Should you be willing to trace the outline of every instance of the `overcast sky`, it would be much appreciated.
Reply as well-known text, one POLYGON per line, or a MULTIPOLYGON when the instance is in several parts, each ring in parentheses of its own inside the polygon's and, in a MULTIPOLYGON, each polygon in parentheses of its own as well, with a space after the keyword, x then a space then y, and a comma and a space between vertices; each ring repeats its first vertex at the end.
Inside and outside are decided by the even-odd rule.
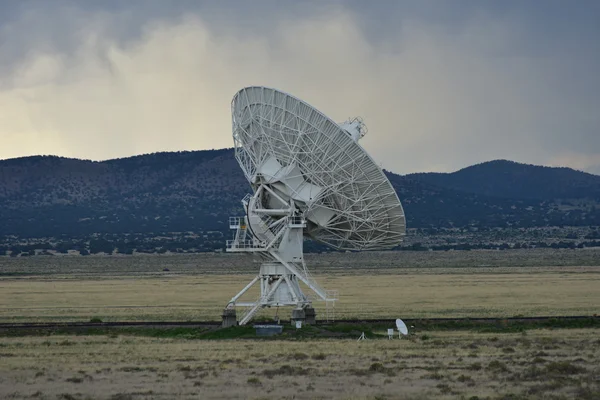
POLYGON ((26 1, 0 1, 0 159, 45 154, 100 160, 159 151, 206 149, 232 147, 230 105, 234 93, 244 86, 259 85, 274 87, 294 94, 339 122, 353 116, 362 116, 370 131, 360 143, 385 168, 401 174, 420 171, 451 171, 479 162, 500 158, 543 165, 568 166, 600 175, 600 1, 365 1, 212 1, 26 1))

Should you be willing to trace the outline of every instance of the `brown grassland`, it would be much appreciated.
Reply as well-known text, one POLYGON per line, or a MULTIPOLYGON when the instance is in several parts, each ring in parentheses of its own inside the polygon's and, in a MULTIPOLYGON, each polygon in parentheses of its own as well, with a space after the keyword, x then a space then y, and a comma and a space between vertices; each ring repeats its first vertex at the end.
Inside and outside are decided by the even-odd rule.
MULTIPOLYGON (((420 274, 334 275, 319 279, 324 287, 339 289, 341 298, 336 305, 336 318, 352 318, 490 317, 552 315, 591 315, 598 312, 600 301, 600 269, 588 267, 576 270, 549 267, 539 271, 505 271, 501 273, 473 272, 469 273, 449 272, 441 268, 437 274, 420 274)), ((219 320, 221 311, 231 297, 252 278, 248 275, 173 275, 138 278, 124 277, 88 277, 84 279, 66 276, 54 276, 50 278, 5 279, 0 282, 0 322, 51 321, 87 321, 91 318, 99 318, 104 321, 142 320, 158 321, 219 320)), ((317 312, 324 316, 323 302, 314 302, 317 312)), ((290 309, 281 309, 279 316, 289 318, 290 309)), ((259 295, 256 287, 246 298, 253 299, 259 295)), ((276 310, 264 310, 263 316, 274 315, 276 310)))
MULTIPOLYGON (((0 398, 79 399, 259 398, 427 399, 431 398, 500 399, 600 399, 600 328, 582 329, 533 329, 520 332, 487 333, 475 330, 453 331, 416 331, 408 338, 356 340, 327 338, 272 340, 251 339, 203 340, 181 337, 147 337, 115 330, 98 335, 58 335, 20 336, 0 335, 0 398)), ((522 251, 359 253, 310 255, 307 260, 318 281, 326 288, 340 290, 336 318, 365 318, 490 317, 556 315, 595 315, 600 303, 600 250, 530 250, 522 251)), ((117 257, 66 257, 0 258, 0 322, 59 321, 88 321, 94 317, 107 321, 144 320, 155 321, 218 320, 222 309, 232 295, 246 284, 259 267, 247 258, 217 254, 117 257)), ((319 302, 315 303, 318 314, 325 312, 319 302)), ((289 318, 289 310, 279 310, 283 318, 289 318)), ((274 309, 263 313, 263 317, 273 315, 274 309)))
POLYGON ((20 399, 154 399, 229 398, 310 399, 317 398, 372 399, 486 398, 497 399, 596 399, 600 397, 599 376, 600 337, 598 329, 536 330, 519 333, 434 332, 401 340, 365 340, 314 339, 309 341, 238 340, 207 341, 120 336, 63 336, 0 338, 0 397, 20 399))
MULTIPOLYGON (((336 319, 353 318, 490 317, 556 315, 592 315, 599 312, 600 299, 600 250, 526 250, 519 251, 340 253, 307 256, 308 262, 317 279, 325 289, 339 289, 340 300, 336 303, 336 319)), ((99 318, 105 321, 128 320, 218 320, 222 309, 231 297, 251 279, 259 267, 246 257, 217 254, 196 255, 99 257, 39 257, 19 259, 0 258, 0 322, 35 321, 87 321, 91 318, 99 318)), ((257 290, 249 292, 246 298, 252 300, 258 296, 257 290)), ((315 301, 315 308, 323 315, 323 304, 315 301)), ((266 310, 262 316, 275 315, 275 310, 266 310)), ((290 310, 282 310, 280 315, 286 319, 290 310)))

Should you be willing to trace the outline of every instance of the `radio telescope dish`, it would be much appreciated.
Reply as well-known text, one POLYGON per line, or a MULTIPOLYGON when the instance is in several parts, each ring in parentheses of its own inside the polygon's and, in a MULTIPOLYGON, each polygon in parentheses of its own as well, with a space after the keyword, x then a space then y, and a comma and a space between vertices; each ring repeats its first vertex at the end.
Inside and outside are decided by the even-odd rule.
MULTIPOLYGON (((285 201, 292 201, 306 221, 305 234, 336 249, 349 250, 369 250, 390 248, 399 244, 405 232, 405 218, 403 209, 395 191, 384 173, 357 142, 366 132, 366 127, 360 118, 337 124, 310 105, 288 94, 272 89, 261 87, 249 87, 237 92, 232 103, 233 131, 236 159, 254 190, 265 184, 269 185, 275 194, 285 201)), ((277 198, 271 194, 267 206, 278 207, 277 198)))
MULTIPOLYGON (((247 305, 251 309, 240 321, 240 325, 246 324, 261 307, 296 305, 292 320, 303 319, 305 314, 315 317, 311 301, 301 292, 298 282, 302 281, 317 294, 320 299, 332 304, 336 296, 321 289, 310 276, 304 263, 302 243, 304 235, 339 250, 370 250, 391 248, 399 244, 405 233, 405 215, 401 204, 393 187, 383 172, 358 143, 367 131, 362 119, 356 118, 337 124, 310 105, 286 93, 266 87, 247 87, 237 93, 232 100, 232 119, 235 156, 254 192, 242 200, 247 216, 230 218, 230 228, 235 230, 234 239, 227 242, 227 252, 252 252, 260 255, 265 261, 262 265, 260 275, 231 300, 223 315, 224 327, 235 322, 235 305, 247 305), (238 298, 260 279, 262 297, 255 303, 238 303, 238 298)), ((307 315, 305 323, 311 323, 307 315)))
POLYGON ((408 334, 408 330, 404 322, 400 319, 396 319, 396 325, 398 330, 402 335, 406 335, 408 334))

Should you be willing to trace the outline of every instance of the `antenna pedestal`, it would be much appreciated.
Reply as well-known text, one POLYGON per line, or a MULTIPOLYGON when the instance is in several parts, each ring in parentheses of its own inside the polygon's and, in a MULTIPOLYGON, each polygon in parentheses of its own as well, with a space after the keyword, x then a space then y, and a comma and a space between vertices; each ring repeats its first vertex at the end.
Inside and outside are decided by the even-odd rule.
POLYGON ((310 304, 307 298, 301 290, 299 284, 297 276, 293 274, 282 264, 270 262, 262 265, 260 270, 261 294, 261 298, 267 300, 265 305, 272 306, 295 306, 302 307, 310 304))
POLYGON ((250 252, 263 259, 259 273, 250 283, 231 299, 223 315, 223 327, 231 323, 230 314, 226 314, 227 309, 234 309, 239 306, 248 308, 240 316, 239 325, 245 325, 263 308, 270 307, 295 306, 291 317, 292 323, 299 321, 306 322, 306 309, 308 309, 309 323, 315 323, 315 311, 312 307, 312 302, 301 290, 300 281, 316 294, 321 301, 332 302, 338 298, 330 298, 327 292, 320 287, 306 269, 303 257, 303 231, 306 227, 306 221, 298 212, 294 205, 281 201, 277 209, 265 209, 260 206, 267 200, 261 196, 274 193, 271 188, 261 185, 253 196, 246 196, 242 202, 248 213, 245 218, 235 217, 230 218, 230 228, 235 230, 234 239, 227 241, 227 252, 250 252), (247 291, 257 283, 260 285, 260 296, 253 302, 238 301, 247 291))

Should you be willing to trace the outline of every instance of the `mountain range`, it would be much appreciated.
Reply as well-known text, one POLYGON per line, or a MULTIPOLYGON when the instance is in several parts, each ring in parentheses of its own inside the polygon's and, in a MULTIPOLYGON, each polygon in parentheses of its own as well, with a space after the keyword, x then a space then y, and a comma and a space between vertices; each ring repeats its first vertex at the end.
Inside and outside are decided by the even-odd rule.
MULTIPOLYGON (((99 162, 50 156, 33 156, 0 161, 0 236, 14 235, 22 237, 65 237, 105 233, 109 234, 228 231, 228 216, 242 214, 240 199, 251 190, 233 155, 233 149, 157 153, 99 162)), ((467 227, 476 228, 558 226, 562 225, 583 226, 600 225, 600 177, 568 168, 541 167, 502 160, 496 160, 468 167, 452 173, 421 173, 400 175, 385 170, 406 211, 408 227, 415 228, 467 227)))

